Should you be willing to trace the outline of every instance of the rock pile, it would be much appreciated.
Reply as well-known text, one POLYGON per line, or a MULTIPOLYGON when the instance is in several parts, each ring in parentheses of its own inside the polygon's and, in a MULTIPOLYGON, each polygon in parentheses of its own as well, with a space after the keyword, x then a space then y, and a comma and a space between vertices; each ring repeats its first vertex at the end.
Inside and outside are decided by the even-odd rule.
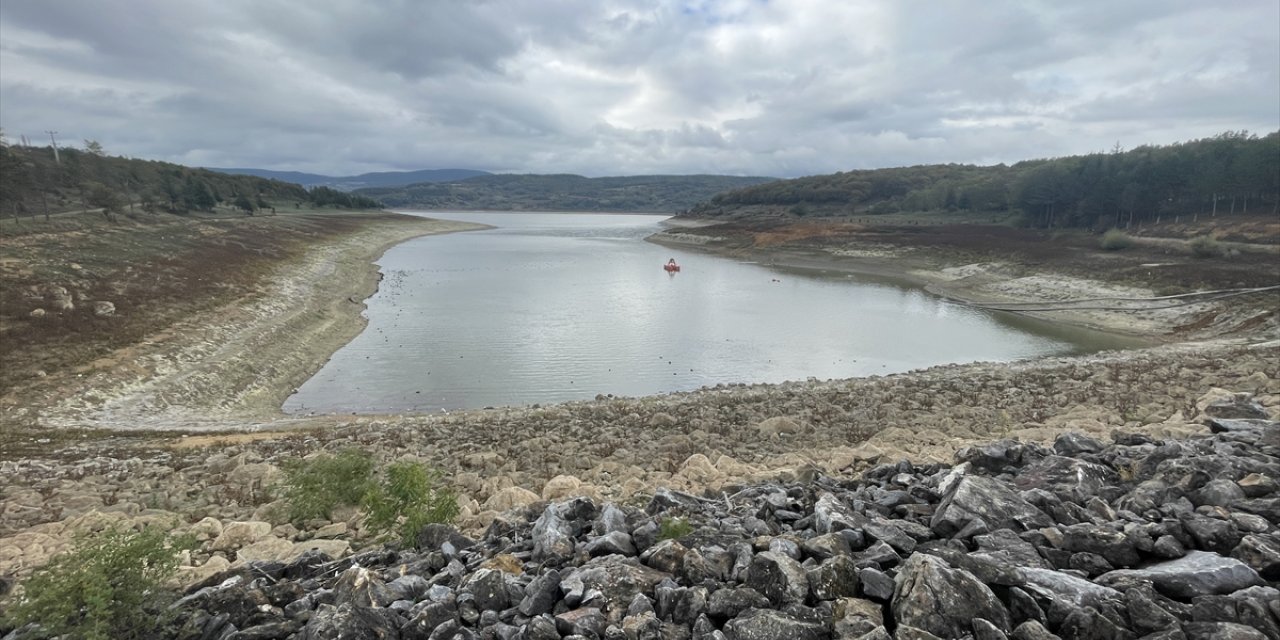
POLYGON ((1117 432, 1109 444, 1078 433, 1062 434, 1050 447, 1008 440, 962 449, 954 465, 880 464, 856 478, 824 476, 800 484, 757 484, 700 495, 660 489, 643 509, 578 497, 506 512, 476 541, 440 524, 423 529, 413 549, 379 548, 336 561, 317 549, 288 561, 251 562, 198 583, 177 606, 186 619, 173 635, 189 640, 470 639, 532 640, 583 639, 800 640, 844 639, 1255 638, 1280 638, 1280 425, 1248 397, 1235 396, 1205 407, 1211 434, 1177 441, 1117 432))

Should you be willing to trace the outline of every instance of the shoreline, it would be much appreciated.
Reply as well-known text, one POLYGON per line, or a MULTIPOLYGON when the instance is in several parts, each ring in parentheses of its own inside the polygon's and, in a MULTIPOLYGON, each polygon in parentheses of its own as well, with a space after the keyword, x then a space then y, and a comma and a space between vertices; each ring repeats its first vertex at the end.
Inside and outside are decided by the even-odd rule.
MULTIPOLYGON (((988 305, 1067 302, 1071 298, 1097 297, 1155 297, 1154 291, 1065 275, 1048 268, 1029 272, 1013 265, 994 263, 966 263, 937 254, 924 259, 904 251, 870 243, 839 248, 767 247, 731 246, 725 237, 688 232, 713 228, 719 223, 694 219, 644 238, 651 243, 753 262, 776 269, 862 276, 917 287, 937 297, 971 307, 984 308, 988 305)), ((1195 303, 1176 310, 1047 310, 987 309, 1038 321, 1135 341, 1135 349, 1213 336, 1195 335, 1185 329, 1207 317, 1221 315, 1221 310, 1208 303, 1195 303)), ((1236 318, 1238 324, 1246 324, 1248 318, 1236 318)))
MULTIPOLYGON (((357 512, 298 528, 282 519, 276 485, 288 463, 319 453, 357 447, 380 464, 406 459, 430 465, 458 494, 460 529, 479 533, 512 508, 579 496, 630 504, 664 487, 715 497, 760 482, 804 483, 821 476, 841 477, 905 460, 920 464, 949 463, 960 449, 1003 439, 1046 445, 1069 430, 1103 440, 1127 433, 1161 439, 1203 434, 1202 405, 1231 391, 1252 392, 1273 417, 1280 417, 1280 341, 1255 335, 1209 341, 1181 340, 1145 348, 997 363, 946 364, 892 375, 765 384, 728 384, 687 392, 437 414, 287 416, 267 400, 286 396, 294 386, 280 383, 316 371, 363 324, 362 302, 378 285, 376 258, 395 243, 424 235, 479 228, 436 220, 428 223, 391 223, 309 251, 305 259, 281 265, 265 291, 189 320, 202 334, 145 345, 115 367, 82 379, 80 393, 117 393, 99 406, 67 407, 48 416, 85 431, 46 429, 0 457, 0 575, 23 576, 72 544, 76 531, 106 523, 218 528, 252 520, 301 550, 315 543, 322 530, 343 531, 327 542, 345 553, 376 542, 362 530, 357 512), (143 382, 119 380, 137 367, 167 354, 169 367, 143 382), (257 335, 257 341, 235 341, 236 335, 257 335), (293 354, 299 342, 310 348, 293 354)), ((184 573, 205 578, 240 561, 238 555, 216 553, 192 558, 184 573)), ((166 332, 186 337, 182 327, 166 332)))
MULTIPOLYGON (((116 432, 286 432, 330 427, 344 420, 342 414, 294 415, 281 410, 285 400, 367 325, 364 301, 379 289, 380 271, 375 262, 393 246, 422 236, 485 229, 484 225, 421 216, 416 210, 411 221, 380 224, 338 241, 313 248, 300 260, 280 265, 266 291, 247 300, 239 299, 165 332, 165 340, 145 341, 128 360, 79 382, 63 400, 46 408, 38 418, 42 427, 100 429, 116 432), (147 360, 166 359, 166 369, 142 376, 147 360), (119 370, 136 372, 133 379, 120 379, 119 370)), ((910 284, 938 296, 968 303, 985 301, 960 284, 975 276, 951 277, 943 269, 916 259, 873 255, 843 255, 791 249, 726 249, 707 243, 673 241, 671 232, 658 232, 645 241, 698 250, 730 258, 749 259, 774 268, 855 275, 910 284)), ((1139 349, 1183 341, 1139 329, 1124 320, 1098 323, 1095 318, 1076 318, 1057 313, 1000 312, 1054 325, 1134 341, 1124 349, 1139 349)), ((679 239, 685 230, 712 226, 695 221, 667 223, 679 239)), ((397 419, 397 414, 361 414, 365 418, 397 419)), ((977 277, 990 279, 990 273, 980 272, 977 277)), ((1027 300, 1013 296, 1004 301, 1027 300)))
POLYGON ((64 398, 43 408, 36 419, 41 427, 105 429, 115 431, 209 431, 283 429, 305 427, 322 417, 291 416, 280 409, 285 399, 366 326, 364 301, 377 292, 381 276, 377 261, 392 246, 420 237, 489 228, 484 225, 421 217, 375 224, 340 239, 311 248, 301 258, 278 265, 260 289, 170 328, 114 355, 111 366, 75 380, 55 391, 64 398))

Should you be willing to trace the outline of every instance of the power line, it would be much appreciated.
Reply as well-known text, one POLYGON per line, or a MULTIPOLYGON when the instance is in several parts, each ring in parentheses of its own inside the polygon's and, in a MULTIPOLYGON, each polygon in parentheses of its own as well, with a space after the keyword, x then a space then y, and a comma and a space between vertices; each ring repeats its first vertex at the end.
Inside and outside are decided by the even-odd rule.
POLYGON ((60 159, 57 146, 55 137, 58 132, 51 130, 47 130, 44 132, 49 134, 51 139, 52 147, 55 158, 56 163, 60 165, 60 159))

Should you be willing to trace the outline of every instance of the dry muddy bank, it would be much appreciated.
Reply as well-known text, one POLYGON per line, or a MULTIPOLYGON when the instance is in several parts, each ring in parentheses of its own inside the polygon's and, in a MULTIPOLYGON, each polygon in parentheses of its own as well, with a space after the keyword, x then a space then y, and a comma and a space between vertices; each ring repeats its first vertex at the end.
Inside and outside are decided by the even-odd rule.
POLYGON ((320 367, 334 351, 358 334, 365 324, 363 301, 377 289, 379 274, 374 262, 390 246, 418 236, 485 228, 481 225, 401 216, 361 226, 352 232, 321 240, 298 258, 276 265, 271 274, 231 302, 187 318, 79 368, 77 372, 32 388, 6 411, 5 419, 38 427, 126 430, 176 430, 277 428, 290 421, 279 410, 285 398, 320 367))
MULTIPOLYGON (((751 231, 703 220, 690 220, 647 238, 651 242, 723 255, 779 268, 883 278, 918 286, 936 295, 967 305, 998 308, 1038 319, 1130 337, 1148 339, 1153 343, 1246 335, 1280 337, 1280 292, 1272 291, 1220 301, 1160 300, 1162 296, 1191 290, 1139 283, 1137 278, 1101 277, 1116 268, 1114 255, 1071 247, 1072 257, 1029 258, 1016 252, 994 258, 989 253, 999 251, 998 243, 988 241, 982 252, 945 246, 913 246, 879 240, 861 228, 832 231, 835 236, 806 236, 794 229, 751 231), (1038 302, 1036 310, 1015 308, 1038 302)), ((1178 265, 1167 256, 1162 263, 1148 263, 1149 271, 1178 265)), ((1215 286, 1241 286, 1246 283, 1216 281, 1215 286)), ((1205 265, 1185 264, 1190 273, 1205 265)), ((1263 274, 1276 268, 1262 266, 1263 274)))

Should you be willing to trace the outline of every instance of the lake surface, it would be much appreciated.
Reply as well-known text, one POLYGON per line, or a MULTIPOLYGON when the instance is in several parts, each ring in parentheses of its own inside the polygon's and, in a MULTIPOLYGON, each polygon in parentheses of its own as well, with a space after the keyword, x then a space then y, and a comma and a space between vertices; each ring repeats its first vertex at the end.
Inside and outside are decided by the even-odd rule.
POLYGON ((384 277, 378 292, 367 301, 368 329, 341 350, 283 406, 288 413, 415 412, 587 399, 603 394, 634 396, 693 389, 714 384, 838 378, 898 372, 945 363, 1011 360, 1124 346, 1122 341, 1013 316, 952 305, 915 288, 848 277, 779 271, 708 254, 683 251, 643 242, 643 238, 660 230, 663 217, 649 215, 431 212, 431 217, 480 222, 498 229, 418 238, 394 247, 379 261, 384 277), (677 259, 683 270, 671 276, 661 268, 670 256, 677 259))

